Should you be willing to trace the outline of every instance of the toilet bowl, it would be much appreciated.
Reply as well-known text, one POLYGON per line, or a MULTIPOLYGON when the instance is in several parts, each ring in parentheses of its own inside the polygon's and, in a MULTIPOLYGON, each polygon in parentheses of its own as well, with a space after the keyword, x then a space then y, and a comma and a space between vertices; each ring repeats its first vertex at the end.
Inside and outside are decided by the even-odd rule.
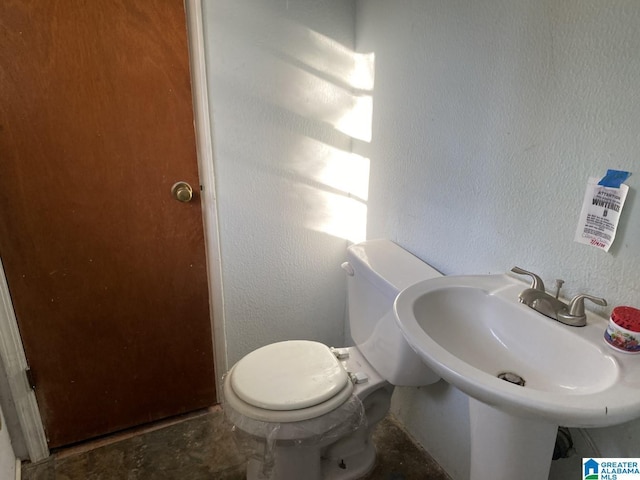
POLYGON ((225 416, 232 422, 248 457, 247 480, 265 479, 346 480, 360 477, 374 467, 375 450, 371 440, 371 430, 388 412, 394 385, 413 386, 427 385, 438 381, 439 377, 429 370, 410 348, 396 325, 392 310, 393 302, 400 290, 420 280, 441 275, 436 271, 389 240, 374 240, 351 246, 347 251, 347 261, 342 266, 347 273, 349 324, 355 345, 347 348, 332 348, 316 341, 292 340, 266 345, 250 353, 235 364, 225 376, 223 390, 225 416))
POLYGON ((319 479, 339 479, 356 478, 365 474, 374 466, 375 452, 369 438, 368 429, 383 417, 388 409, 392 388, 390 384, 380 377, 355 348, 334 350, 321 343, 308 341, 286 341, 262 347, 240 361, 229 371, 224 380, 224 406, 227 417, 244 435, 242 444, 259 457, 249 459, 247 479, 263 478, 284 479, 292 478, 319 479), (251 370, 255 373, 254 379, 244 374, 251 370), (380 390, 375 396, 370 393, 380 390))

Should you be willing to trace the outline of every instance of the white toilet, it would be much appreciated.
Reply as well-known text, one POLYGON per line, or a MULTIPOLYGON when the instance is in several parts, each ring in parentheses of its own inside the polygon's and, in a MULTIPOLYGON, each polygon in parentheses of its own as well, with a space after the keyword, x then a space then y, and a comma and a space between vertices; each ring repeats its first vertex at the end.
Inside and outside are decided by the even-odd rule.
POLYGON ((420 386, 435 383, 440 378, 425 366, 405 341, 395 322, 393 302, 400 290, 423 279, 441 275, 435 270, 389 240, 372 240, 348 247, 347 260, 342 266, 348 275, 349 327, 356 346, 345 348, 331 348, 318 342, 304 341, 285 341, 264 346, 247 355, 235 364, 224 378, 224 410, 227 417, 234 425, 244 446, 251 454, 247 467, 247 479, 307 480, 352 479, 364 476, 375 464, 375 451, 371 439, 371 430, 387 413, 394 386, 420 386))

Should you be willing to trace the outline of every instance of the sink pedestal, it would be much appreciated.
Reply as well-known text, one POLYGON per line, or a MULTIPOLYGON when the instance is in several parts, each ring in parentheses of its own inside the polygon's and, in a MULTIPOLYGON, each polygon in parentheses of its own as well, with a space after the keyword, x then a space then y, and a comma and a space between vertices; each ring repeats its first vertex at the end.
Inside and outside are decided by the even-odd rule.
POLYGON ((471 441, 470 480, 489 480, 525 478, 529 480, 548 480, 549 473, 558 426, 540 421, 523 418, 504 412, 469 397, 471 441))

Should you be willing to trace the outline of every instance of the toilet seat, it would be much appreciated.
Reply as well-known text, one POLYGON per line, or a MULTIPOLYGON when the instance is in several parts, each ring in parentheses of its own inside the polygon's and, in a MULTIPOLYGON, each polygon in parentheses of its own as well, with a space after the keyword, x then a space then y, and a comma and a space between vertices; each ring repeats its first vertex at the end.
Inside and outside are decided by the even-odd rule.
POLYGON ((229 372, 225 380, 224 388, 225 398, 231 407, 240 413, 254 419, 269 422, 294 422, 311 419, 326 414, 343 404, 353 393, 353 385, 345 369, 327 346, 318 342, 306 341, 286 341, 268 345, 252 352, 239 361, 229 372))

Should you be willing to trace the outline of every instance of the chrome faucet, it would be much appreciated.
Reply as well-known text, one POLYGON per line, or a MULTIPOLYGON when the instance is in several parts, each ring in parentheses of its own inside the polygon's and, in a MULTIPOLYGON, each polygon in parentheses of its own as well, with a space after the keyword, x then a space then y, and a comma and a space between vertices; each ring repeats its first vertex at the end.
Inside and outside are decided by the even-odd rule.
POLYGON ((587 299, 601 306, 607 306, 606 299, 584 294, 577 295, 567 304, 558 299, 562 280, 557 280, 557 289, 555 297, 551 294, 547 293, 542 279, 534 273, 522 269, 518 267, 514 267, 511 271, 518 274, 531 276, 532 280, 531 286, 520 293, 518 297, 520 302, 548 317, 570 326, 586 326, 586 317, 584 304, 584 300, 587 299))

